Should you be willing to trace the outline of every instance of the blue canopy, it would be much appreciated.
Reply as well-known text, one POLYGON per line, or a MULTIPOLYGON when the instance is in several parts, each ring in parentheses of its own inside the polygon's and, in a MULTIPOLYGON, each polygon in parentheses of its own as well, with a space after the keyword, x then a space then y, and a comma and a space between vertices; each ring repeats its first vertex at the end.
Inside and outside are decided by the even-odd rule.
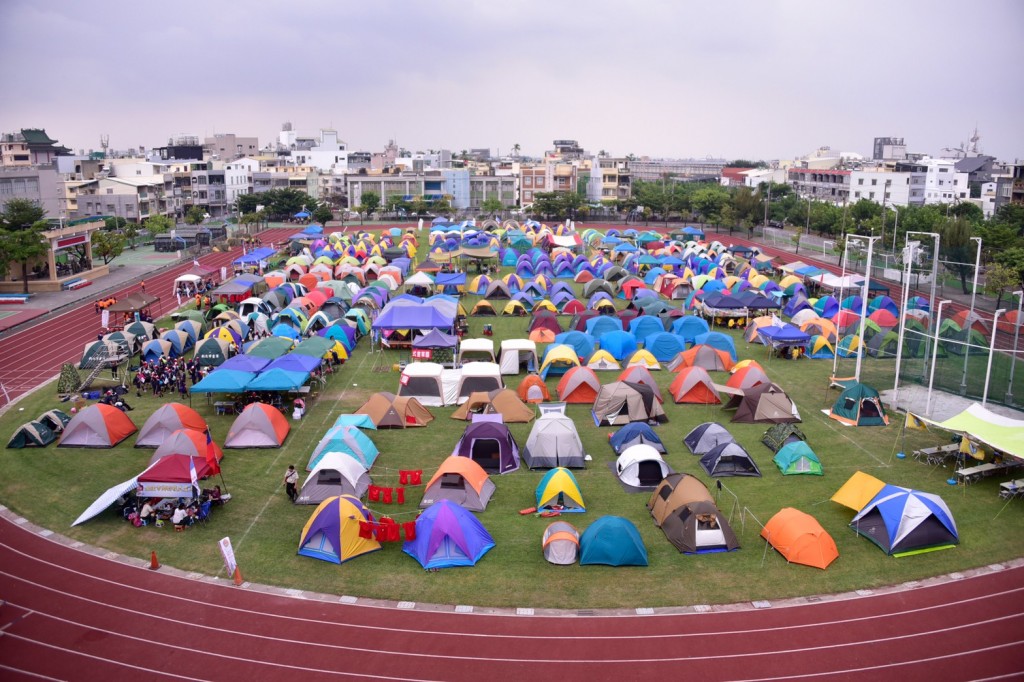
POLYGON ((288 371, 281 369, 271 369, 261 373, 246 385, 246 390, 257 391, 274 391, 295 390, 304 385, 309 376, 309 372, 288 371))
POLYGON ((239 265, 252 264, 258 264, 260 261, 268 259, 276 254, 276 249, 269 247, 260 247, 234 260, 233 264, 239 265))
POLYGON ((310 213, 306 211, 301 211, 297 213, 292 217, 299 218, 306 218, 310 217, 310 213))
POLYGON ((252 356, 244 354, 239 354, 230 358, 220 365, 217 371, 223 371, 227 370, 256 373, 263 370, 271 361, 270 359, 256 356, 252 356))
POLYGON ((291 372, 302 372, 309 373, 318 368, 322 362, 321 358, 299 353, 290 353, 274 360, 264 368, 264 372, 275 369, 279 369, 291 372))
POLYGON ((238 393, 244 391, 249 383, 257 377, 256 373, 225 369, 217 369, 190 388, 190 393, 238 393))
POLYGON ((406 301, 401 305, 388 304, 372 324, 372 328, 381 330, 392 329, 451 329, 454 324, 454 314, 447 313, 442 310, 442 306, 431 305, 428 300, 419 305, 406 301))
POLYGON ((773 346, 784 346, 805 345, 810 339, 810 335, 802 331, 794 325, 790 324, 780 326, 765 326, 758 329, 758 334, 773 346))

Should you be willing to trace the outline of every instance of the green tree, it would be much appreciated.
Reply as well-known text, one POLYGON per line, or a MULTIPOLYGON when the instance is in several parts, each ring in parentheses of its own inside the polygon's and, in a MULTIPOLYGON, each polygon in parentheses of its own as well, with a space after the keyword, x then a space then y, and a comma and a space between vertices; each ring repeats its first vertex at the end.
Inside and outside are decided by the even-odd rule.
POLYGON ((367 214, 373 214, 381 204, 381 198, 378 193, 371 191, 362 193, 361 198, 363 212, 367 214))
POLYGON ((329 221, 334 219, 333 211, 325 204, 320 204, 313 212, 311 217, 316 222, 326 227, 326 226, 329 221))
POLYGON ((104 229, 110 231, 123 229, 128 222, 124 217, 108 217, 104 219, 104 229))
POLYGON ((950 210, 950 216, 961 217, 965 219, 973 225, 981 224, 984 220, 984 214, 981 208, 975 204, 968 202, 962 202, 953 205, 950 210))
POLYGON ((1024 287, 1024 248, 1020 247, 1015 247, 1006 250, 996 255, 995 262, 999 265, 1016 274, 1016 286, 1024 287))
POLYGON ((103 264, 108 264, 117 257, 122 254, 126 244, 126 238, 119 233, 106 231, 96 231, 92 237, 92 249, 93 255, 102 258, 103 264))
POLYGON ((758 194, 754 194, 749 187, 739 187, 732 197, 732 206, 736 213, 736 217, 740 222, 747 223, 751 225, 757 223, 762 214, 763 205, 758 194))
POLYGON ((849 216, 855 225, 860 225, 881 214, 881 206, 873 201, 866 199, 860 199, 849 206, 849 216))
POLYGON ((940 254, 947 269, 959 277, 963 293, 969 294, 967 282, 968 276, 973 274, 976 255, 976 244, 971 240, 972 230, 970 223, 962 217, 948 219, 940 230, 941 235, 940 254))
POLYGON ((174 229, 175 225, 174 221, 168 217, 163 215, 154 215, 144 221, 143 226, 152 236, 169 232, 170 230, 174 229))
POLYGON ((482 212, 487 215, 495 215, 500 213, 505 209, 500 199, 493 197, 489 197, 482 202, 481 207, 482 212))
POLYGON ((700 215, 702 228, 706 220, 713 222, 718 218, 722 209, 730 199, 728 193, 722 188, 718 186, 705 186, 695 191, 692 196, 691 201, 693 209, 700 215))
POLYGON ((185 222, 190 225, 198 225, 203 222, 205 215, 205 210, 199 206, 192 206, 187 210, 185 217, 185 222))
POLYGON ((261 212, 249 212, 241 215, 239 219, 239 224, 248 232, 250 226, 260 224, 262 217, 261 212))
POLYGON ((1007 293, 1017 287, 1021 282, 1020 274, 1012 268, 997 262, 987 266, 985 273, 985 283, 984 288, 986 293, 997 296, 996 309, 1000 307, 1002 299, 1007 293))
POLYGON ((993 217, 993 222, 1007 226, 1016 231, 1019 236, 1024 236, 1024 205, 1020 204, 1005 204, 998 209, 993 217))
POLYGON ((262 203, 266 203, 261 200, 261 194, 245 194, 237 197, 235 203, 235 209, 240 215, 245 214, 251 214, 257 212, 257 207, 262 203))
POLYGON ((140 227, 138 223, 127 220, 120 230, 120 234, 124 236, 126 242, 133 251, 136 247, 136 239, 138 235, 140 227))
POLYGON ((36 202, 24 199, 17 198, 9 200, 0 214, 0 250, 3 254, 3 258, 0 262, 0 270, 4 274, 9 273, 10 263, 16 262, 21 264, 24 285, 23 292, 29 294, 29 285, 30 263, 45 255, 49 249, 49 241, 43 238, 42 234, 48 227, 45 217, 45 210, 36 202))

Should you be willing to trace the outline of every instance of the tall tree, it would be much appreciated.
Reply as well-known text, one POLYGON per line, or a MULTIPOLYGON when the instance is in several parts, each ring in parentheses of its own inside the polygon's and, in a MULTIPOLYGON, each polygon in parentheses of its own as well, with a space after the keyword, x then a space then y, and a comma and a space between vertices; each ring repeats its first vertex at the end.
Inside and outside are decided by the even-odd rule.
POLYGON ((1020 285, 1021 279, 1019 272, 998 262, 987 266, 985 273, 985 282, 984 286, 986 293, 997 296, 996 309, 1000 307, 1002 299, 1008 292, 1020 285))
POLYGON ((101 258, 104 264, 108 264, 117 257, 122 254, 126 243, 125 238, 119 233, 107 231, 95 231, 92 237, 92 249, 93 255, 101 258))
POLYGON ((201 206, 192 206, 187 210, 185 217, 185 222, 190 225, 199 225, 205 218, 206 212, 201 206))
POLYGON ((513 154, 513 158, 518 159, 521 149, 521 147, 519 143, 514 143, 512 147, 513 154))
POLYGON ((324 204, 320 204, 313 212, 311 217, 315 221, 326 227, 327 223, 334 218, 333 213, 328 205, 324 204))
POLYGON ((16 198, 8 201, 0 215, 0 251, 3 255, 0 266, 4 273, 8 272, 10 262, 21 263, 24 286, 23 290, 27 295, 30 269, 29 264, 47 253, 49 246, 48 240, 44 240, 41 233, 49 227, 45 220, 45 210, 36 202, 25 199, 16 198))
POLYGON ((362 193, 361 198, 362 206, 366 214, 370 214, 374 213, 380 205, 381 201, 381 196, 377 193, 372 191, 369 191, 362 193))
POLYGON ((167 233, 175 227, 174 221, 168 217, 163 215, 154 215, 144 221, 143 226, 150 234, 154 236, 160 234, 167 233))
POLYGON ((481 209, 484 214, 491 215, 497 214, 503 211, 504 207, 500 199, 493 197, 489 197, 482 202, 481 209))
POLYGON ((972 232, 970 223, 962 217, 948 219, 941 229, 941 236, 940 253, 947 269, 959 277, 963 293, 969 294, 967 282, 968 276, 974 274, 976 255, 976 244, 971 240, 972 232))
POLYGON ((1016 277, 1016 286, 1024 287, 1024 248, 1020 247, 1015 247, 1006 250, 996 255, 995 260, 997 264, 1014 273, 1016 277))

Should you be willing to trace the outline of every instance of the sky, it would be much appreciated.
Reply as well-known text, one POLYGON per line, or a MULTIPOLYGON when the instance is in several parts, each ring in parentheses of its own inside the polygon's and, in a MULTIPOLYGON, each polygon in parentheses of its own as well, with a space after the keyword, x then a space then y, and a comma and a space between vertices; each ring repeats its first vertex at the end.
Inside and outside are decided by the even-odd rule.
POLYGON ((163 146, 173 136, 227 133, 257 137, 261 146, 271 141, 287 120, 303 136, 334 127, 351 150, 380 151, 390 138, 408 150, 487 148, 505 155, 518 143, 523 155, 541 155, 555 139, 576 139, 587 151, 658 158, 792 159, 824 146, 869 156, 874 136, 904 137, 909 151, 937 156, 968 141, 977 125, 981 151, 1008 161, 1024 158, 1024 85, 1018 49, 1024 36, 1024 2, 947 0, 753 1, 681 2, 677 0, 445 0, 417 1, 280 0, 178 0, 172 4, 117 0, 0 0, 0 133, 39 126, 72 150, 99 148, 100 135, 108 135, 112 149, 163 146))

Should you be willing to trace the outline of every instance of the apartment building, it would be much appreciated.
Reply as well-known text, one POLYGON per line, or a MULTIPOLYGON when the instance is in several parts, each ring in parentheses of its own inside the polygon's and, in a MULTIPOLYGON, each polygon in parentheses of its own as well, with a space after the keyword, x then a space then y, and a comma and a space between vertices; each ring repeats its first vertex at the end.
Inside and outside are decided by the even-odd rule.
POLYGON ((849 200, 852 170, 837 169, 789 168, 787 172, 787 181, 793 188, 799 196, 807 198, 841 204, 849 200))
POLYGON ((629 160, 629 168, 632 179, 648 182, 660 181, 667 176, 682 181, 717 181, 720 177, 727 161, 723 159, 651 159, 646 156, 638 160, 629 160))
POLYGON ((172 192, 168 193, 168 186, 173 187, 170 176, 166 180, 161 174, 141 177, 106 177, 76 183, 75 210, 71 218, 104 217, 120 217, 130 221, 139 223, 155 215, 172 215, 176 212, 172 192))
POLYGON ((204 139, 203 146, 204 158, 220 160, 226 162, 259 153, 258 138, 254 137, 245 137, 230 133, 226 134, 215 134, 204 139))

